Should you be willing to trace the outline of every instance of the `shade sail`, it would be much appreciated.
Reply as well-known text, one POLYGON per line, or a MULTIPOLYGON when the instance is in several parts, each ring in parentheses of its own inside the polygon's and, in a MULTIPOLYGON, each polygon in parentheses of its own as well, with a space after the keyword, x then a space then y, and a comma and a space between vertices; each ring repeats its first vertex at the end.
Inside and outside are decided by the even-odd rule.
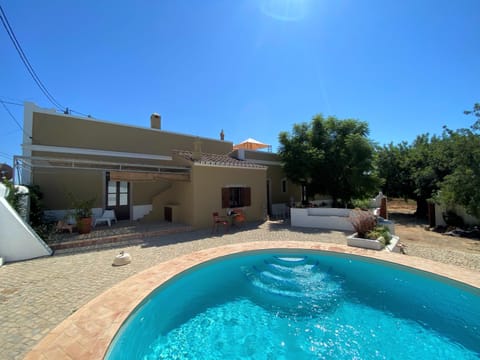
POLYGON ((270 145, 260 142, 252 138, 249 138, 244 141, 238 144, 234 145, 234 149, 256 150, 270 147, 270 145))

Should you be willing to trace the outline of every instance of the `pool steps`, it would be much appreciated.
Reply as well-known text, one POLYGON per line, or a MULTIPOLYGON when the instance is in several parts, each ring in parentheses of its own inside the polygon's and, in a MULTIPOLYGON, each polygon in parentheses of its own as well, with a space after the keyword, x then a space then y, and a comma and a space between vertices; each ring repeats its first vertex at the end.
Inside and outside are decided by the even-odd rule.
POLYGON ((328 300, 334 298, 341 292, 341 286, 339 282, 333 281, 328 269, 327 270, 321 269, 318 261, 312 260, 307 257, 278 257, 274 256, 260 264, 244 269, 245 274, 254 288, 261 293, 274 296, 279 296, 298 300, 304 302, 330 301, 328 300))

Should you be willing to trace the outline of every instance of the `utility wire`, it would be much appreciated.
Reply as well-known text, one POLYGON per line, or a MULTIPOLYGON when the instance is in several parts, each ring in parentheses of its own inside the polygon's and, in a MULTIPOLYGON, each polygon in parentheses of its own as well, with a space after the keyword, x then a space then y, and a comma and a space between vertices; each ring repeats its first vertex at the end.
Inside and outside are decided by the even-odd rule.
POLYGON ((51 94, 42 82, 36 73, 24 52, 13 31, 9 23, 5 13, 3 9, 0 4, 0 19, 8 34, 12 42, 27 70, 31 76, 40 89, 51 103, 60 110, 64 111, 65 107, 62 106, 51 94))
POLYGON ((4 152, 1 152, 0 150, 0 157, 5 159, 12 160, 14 156, 15 155, 4 152))
POLYGON ((0 100, 2 103, 12 105, 23 106, 23 104, 18 102, 9 101, 3 100, 0 99, 0 100))
POLYGON ((69 112, 72 113, 73 113, 85 116, 86 117, 91 118, 93 117, 89 114, 86 114, 76 111, 72 109, 69 109, 69 112))
POLYGON ((13 156, 7 156, 0 154, 0 157, 5 159, 8 160, 12 160, 13 156))
MULTIPOLYGON (((24 104, 20 102, 16 101, 12 101, 6 100, 1 99, 1 95, 0 97, 0 101, 4 103, 5 104, 21 106, 24 106, 24 104)), ((87 114, 68 108, 66 108, 65 111, 69 110, 68 111, 68 113, 73 113, 77 114, 90 118, 92 118, 93 117, 89 114, 87 114)))
POLYGON ((23 132, 23 133, 29 137, 31 137, 24 129, 20 123, 19 123, 15 117, 8 108, 4 101, 0 99, 0 102, 4 108, 13 120, 23 132))

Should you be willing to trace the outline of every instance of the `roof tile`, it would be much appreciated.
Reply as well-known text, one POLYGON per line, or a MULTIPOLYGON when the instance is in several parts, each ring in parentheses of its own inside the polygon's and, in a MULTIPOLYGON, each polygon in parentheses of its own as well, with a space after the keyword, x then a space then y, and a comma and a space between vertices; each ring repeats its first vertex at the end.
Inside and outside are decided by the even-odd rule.
POLYGON ((174 154, 184 159, 192 162, 196 164, 201 164, 206 165, 217 166, 238 167, 263 169, 267 167, 257 164, 247 160, 240 160, 233 157, 229 155, 202 153, 200 155, 200 159, 196 160, 193 159, 193 151, 177 150, 173 150, 174 154))

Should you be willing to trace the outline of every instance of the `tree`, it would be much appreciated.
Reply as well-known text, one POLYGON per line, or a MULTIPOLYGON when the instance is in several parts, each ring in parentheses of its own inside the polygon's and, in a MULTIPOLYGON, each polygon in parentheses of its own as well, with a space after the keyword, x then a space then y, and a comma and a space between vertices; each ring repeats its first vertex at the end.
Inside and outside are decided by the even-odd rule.
POLYGON ((473 128, 478 130, 478 128, 480 124, 480 103, 475 103, 472 109, 473 110, 468 110, 464 111, 464 114, 469 115, 473 115, 478 118, 477 119, 477 120, 472 127, 473 128))
POLYGON ((279 154, 283 162, 283 168, 286 175, 291 181, 302 186, 302 202, 306 202, 306 187, 310 182, 316 166, 324 156, 323 151, 313 147, 312 140, 312 131, 307 123, 295 124, 291 135, 286 132, 279 133, 279 139, 281 146, 279 154))
POLYGON ((460 129, 455 131, 445 128, 444 132, 448 135, 452 149, 451 156, 455 164, 455 167, 450 174, 446 175, 440 186, 440 190, 437 199, 448 206, 452 206, 456 204, 463 206, 469 214, 480 218, 480 104, 476 103, 472 111, 464 111, 467 115, 472 114, 477 118, 476 122, 468 129, 460 129))
POLYGON ((424 218, 427 214, 427 201, 434 198, 450 206, 456 204, 464 206, 468 213, 479 217, 480 213, 480 144, 480 104, 476 103, 471 111, 464 111, 468 115, 474 115, 477 119, 470 129, 461 129, 454 131, 445 127, 442 136, 431 136, 427 134, 418 135, 411 145, 404 142, 398 145, 391 144, 377 149, 376 160, 376 166, 379 177, 384 180, 383 191, 388 195, 406 197, 415 199, 417 203, 416 215, 424 218))
POLYGON ((408 161, 408 165, 412 172, 411 179, 414 185, 414 198, 417 203, 416 215, 420 217, 426 217, 428 212, 427 202, 431 200, 439 190, 441 183, 447 175, 451 173, 455 165, 452 155, 452 149, 448 134, 444 133, 442 137, 434 136, 429 137, 429 133, 417 136, 412 145, 411 152, 408 161))
POLYGON ((329 117, 325 119, 322 115, 315 115, 310 124, 304 123, 294 125, 292 135, 282 131, 279 136, 280 145, 279 154, 283 163, 286 176, 293 182, 306 186, 308 195, 325 194, 331 195, 335 205, 350 205, 353 198, 371 196, 378 188, 379 182, 373 171, 373 164, 374 146, 368 138, 368 124, 357 120, 350 119, 340 120, 335 117, 329 117))
POLYGON ((409 159, 411 155, 411 147, 407 142, 403 142, 395 146, 393 143, 391 143, 382 147, 377 147, 376 151, 375 164, 377 173, 380 179, 382 179, 382 191, 389 196, 394 197, 398 197, 406 199, 413 199, 415 187, 412 178, 412 170, 409 164, 409 159))

